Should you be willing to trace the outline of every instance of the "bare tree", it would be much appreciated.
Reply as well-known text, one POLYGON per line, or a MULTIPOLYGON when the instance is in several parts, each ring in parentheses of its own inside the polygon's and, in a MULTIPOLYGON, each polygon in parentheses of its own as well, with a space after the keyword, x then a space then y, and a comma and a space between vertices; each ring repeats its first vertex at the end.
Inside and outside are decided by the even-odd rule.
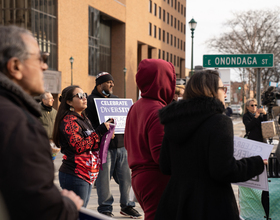
MULTIPOLYGON (((262 10, 239 12, 233 13, 234 17, 222 25, 229 31, 222 32, 219 37, 215 37, 207 41, 208 47, 215 50, 219 53, 226 54, 259 54, 270 53, 274 54, 274 68, 262 68, 261 73, 262 87, 264 92, 266 90, 270 81, 279 82, 280 74, 280 16, 279 18, 280 7, 273 10, 262 10)), ((257 69, 251 69, 247 68, 244 77, 254 91, 256 91, 256 81, 257 69)), ((243 70, 239 69, 240 73, 243 70)))

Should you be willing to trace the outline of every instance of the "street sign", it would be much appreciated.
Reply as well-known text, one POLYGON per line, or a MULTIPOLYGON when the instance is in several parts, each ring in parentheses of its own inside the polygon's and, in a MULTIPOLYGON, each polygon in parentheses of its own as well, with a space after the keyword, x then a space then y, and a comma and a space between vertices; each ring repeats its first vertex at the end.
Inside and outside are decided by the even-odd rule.
POLYGON ((206 68, 256 68, 273 67, 273 54, 222 54, 220 55, 203 55, 203 67, 206 68))

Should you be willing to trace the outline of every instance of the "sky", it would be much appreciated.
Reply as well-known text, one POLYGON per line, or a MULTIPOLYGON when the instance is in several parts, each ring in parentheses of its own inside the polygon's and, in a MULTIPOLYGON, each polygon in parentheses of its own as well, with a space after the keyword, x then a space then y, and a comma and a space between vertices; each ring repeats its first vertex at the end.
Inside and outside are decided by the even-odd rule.
MULTIPOLYGON (((223 33, 223 29, 222 24, 229 19, 234 18, 232 12, 241 12, 251 10, 269 9, 273 9, 280 6, 280 0, 263 0, 261 1, 251 0, 187 0, 186 29, 186 60, 185 67, 191 69, 191 33, 188 22, 193 18, 198 23, 194 32, 194 45, 193 52, 194 50, 193 61, 193 68, 198 65, 202 65, 203 59, 203 55, 208 54, 216 54, 215 52, 208 49, 205 43, 205 41, 214 37, 219 37, 219 33, 223 33)), ((240 81, 238 74, 234 69, 231 69, 231 80, 236 81, 240 81)))

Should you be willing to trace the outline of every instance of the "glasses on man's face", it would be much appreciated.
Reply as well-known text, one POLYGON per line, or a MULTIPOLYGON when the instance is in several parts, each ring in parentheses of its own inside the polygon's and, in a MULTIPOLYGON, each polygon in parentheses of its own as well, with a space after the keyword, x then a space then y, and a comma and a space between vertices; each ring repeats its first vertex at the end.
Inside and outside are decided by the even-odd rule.
POLYGON ((227 87, 225 86, 221 87, 218 87, 218 89, 220 89, 224 90, 224 93, 228 92, 227 91, 227 87))
POLYGON ((79 93, 75 94, 72 98, 77 97, 80 99, 87 98, 87 96, 88 98, 87 93, 79 93))
POLYGON ((253 107, 255 107, 253 106, 257 107, 257 104, 253 104, 249 106, 253 107))
MULTIPOLYGON (((48 59, 49 55, 49 53, 47 52, 42 52, 41 50, 39 59, 41 63, 43 63, 47 64, 48 59)), ((36 53, 28 53, 31 55, 36 55, 36 53)))
POLYGON ((41 52, 40 61, 44 63, 47 63, 49 55, 51 55, 47 52, 41 52))

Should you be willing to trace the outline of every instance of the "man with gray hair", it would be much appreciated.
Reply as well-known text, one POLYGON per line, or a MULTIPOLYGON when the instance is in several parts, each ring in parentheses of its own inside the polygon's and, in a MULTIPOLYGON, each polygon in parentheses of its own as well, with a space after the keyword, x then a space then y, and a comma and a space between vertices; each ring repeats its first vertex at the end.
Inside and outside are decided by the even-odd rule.
POLYGON ((43 73, 48 67, 43 60, 36 40, 28 30, 14 26, 0 26, 0 125, 0 190, 10 219, 77 219, 79 210, 83 202, 74 192, 65 190, 60 193, 53 182, 54 176, 54 167, 51 157, 49 141, 45 130, 37 118, 40 117, 40 106, 32 97, 44 93, 43 73))
POLYGON ((54 143, 52 139, 53 139, 53 134, 55 119, 57 114, 57 110, 53 108, 53 104, 54 100, 52 94, 48 91, 46 91, 40 96, 41 100, 40 106, 41 110, 41 117, 39 118, 43 126, 47 132, 48 137, 50 142, 50 144, 52 151, 52 159, 54 160, 57 154, 60 150, 60 148, 57 148, 54 143))

